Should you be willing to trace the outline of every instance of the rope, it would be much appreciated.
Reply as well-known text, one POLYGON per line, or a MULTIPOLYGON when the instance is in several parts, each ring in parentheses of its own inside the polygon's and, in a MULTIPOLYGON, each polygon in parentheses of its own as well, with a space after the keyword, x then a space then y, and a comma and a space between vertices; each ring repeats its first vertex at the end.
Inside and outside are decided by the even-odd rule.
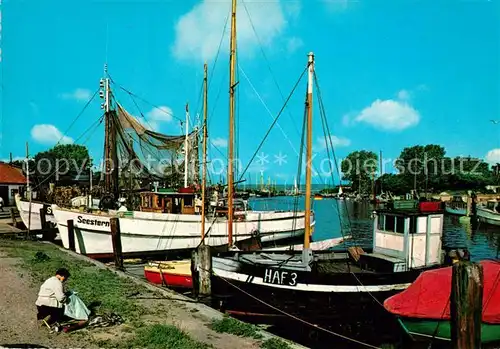
POLYGON ((380 349, 380 347, 374 346, 343 335, 332 331, 302 319, 292 314, 286 312, 254 296, 222 277, 218 276, 221 279, 236 289, 255 300, 268 307, 288 317, 307 325, 325 332, 330 334, 341 338, 364 346, 369 348, 380 349))
POLYGON ((278 113, 276 117, 266 133, 263 139, 254 153, 251 158, 249 162, 240 176, 239 181, 241 180, 250 166, 252 162, 255 158, 265 141, 269 135, 272 129, 277 122, 279 118, 282 114, 286 106, 293 95, 300 82, 305 74, 309 67, 309 63, 300 76, 286 100, 284 104, 278 113))

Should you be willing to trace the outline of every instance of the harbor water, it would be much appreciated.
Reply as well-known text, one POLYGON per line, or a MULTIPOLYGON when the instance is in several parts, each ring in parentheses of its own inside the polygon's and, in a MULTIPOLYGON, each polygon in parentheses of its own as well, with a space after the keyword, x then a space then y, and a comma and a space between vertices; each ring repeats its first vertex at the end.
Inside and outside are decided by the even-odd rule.
MULTIPOLYGON (((372 243, 372 213, 375 206, 367 202, 358 202, 351 200, 338 200, 331 198, 325 198, 313 201, 313 207, 316 223, 313 234, 313 242, 331 238, 350 235, 353 239, 352 244, 364 247, 370 247, 372 243)), ((458 217, 445 215, 442 243, 444 247, 464 247, 468 249, 471 255, 471 260, 476 261, 487 259, 497 259, 499 255, 500 239, 500 228, 480 223, 475 224, 465 217, 458 217)), ((360 348, 367 347, 309 327, 297 324, 295 320, 290 320, 290 328, 271 328, 270 331, 300 343, 311 348, 360 348)), ((411 343, 399 326, 390 326, 397 329, 391 332, 389 336, 365 336, 361 327, 361 331, 351 333, 351 337, 376 347, 393 348, 428 348, 428 343, 411 343)), ((275 197, 273 198, 251 198, 250 203, 251 207, 256 210, 279 209, 283 210, 304 209, 304 197, 275 197)), ((431 347, 436 348, 446 348, 445 344, 437 342, 431 347)), ((381 314, 366 314, 367 317, 376 317, 381 314)))

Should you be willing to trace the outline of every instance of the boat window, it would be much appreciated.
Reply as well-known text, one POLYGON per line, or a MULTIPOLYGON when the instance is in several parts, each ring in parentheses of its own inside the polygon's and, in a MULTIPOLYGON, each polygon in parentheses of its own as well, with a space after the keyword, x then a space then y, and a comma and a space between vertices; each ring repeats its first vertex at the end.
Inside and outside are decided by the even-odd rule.
POLYGON ((385 229, 383 230, 393 232, 395 227, 395 216, 389 215, 387 215, 385 219, 385 229))
POLYGON ((189 196, 185 196, 187 197, 184 197, 184 206, 193 206, 193 197, 189 196))
POLYGON ((396 217, 396 232, 403 234, 404 234, 405 224, 405 217, 396 217))
POLYGON ((385 221, 385 217, 387 216, 383 215, 380 215, 378 221, 378 225, 377 229, 380 230, 384 230, 385 221))
POLYGON ((487 203, 487 209, 492 210, 494 209, 495 203, 495 202, 490 201, 488 202, 487 203))
POLYGON ((409 233, 412 234, 416 234, 417 230, 417 217, 413 216, 414 217, 410 217, 410 222, 409 233))

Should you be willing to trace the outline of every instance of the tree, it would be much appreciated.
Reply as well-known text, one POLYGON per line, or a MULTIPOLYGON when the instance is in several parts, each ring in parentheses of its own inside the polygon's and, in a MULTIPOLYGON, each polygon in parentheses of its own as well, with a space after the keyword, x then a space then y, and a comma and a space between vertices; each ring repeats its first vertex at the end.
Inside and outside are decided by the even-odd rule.
POLYGON ((85 146, 72 144, 67 144, 65 145, 58 145, 46 151, 36 154, 34 158, 35 174, 40 178, 47 179, 51 181, 58 180, 61 175, 69 174, 75 176, 84 175, 88 175, 90 166, 92 165, 89 155, 88 150, 85 146))
POLYGON ((402 195, 408 193, 408 184, 405 180, 404 176, 400 174, 384 174, 377 180, 379 187, 382 188, 384 192, 390 192, 396 195, 402 195))
POLYGON ((404 178, 408 186, 412 183, 411 187, 415 186, 418 189, 426 189, 433 186, 439 179, 443 171, 445 151, 444 147, 438 145, 431 144, 423 146, 419 145, 404 148, 401 153, 399 158, 395 165, 399 172, 404 178))
POLYGON ((359 193, 371 193, 371 185, 372 179, 378 169, 378 155, 374 152, 362 150, 363 151, 356 151, 349 154, 341 163, 341 168, 343 176, 343 180, 351 181, 353 190, 359 193))

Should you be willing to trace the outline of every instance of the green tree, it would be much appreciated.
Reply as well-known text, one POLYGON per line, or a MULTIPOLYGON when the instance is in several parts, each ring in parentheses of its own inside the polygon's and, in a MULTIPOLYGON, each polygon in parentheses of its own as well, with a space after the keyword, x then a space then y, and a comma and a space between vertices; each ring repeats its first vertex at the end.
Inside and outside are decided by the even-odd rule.
POLYGON ((378 155, 374 152, 362 150, 363 151, 356 151, 349 154, 341 163, 341 168, 343 176, 343 180, 347 180, 351 182, 353 190, 362 193, 371 193, 371 185, 372 179, 378 169, 378 155))
POLYGON ((65 145, 58 145, 46 151, 37 153, 34 158, 35 174, 40 178, 48 179, 51 181, 57 180, 62 175, 69 174, 74 176, 79 175, 88 175, 90 166, 92 165, 89 155, 88 150, 85 146, 72 144, 67 144, 65 145))
POLYGON ((403 176, 404 180, 410 188, 415 186, 417 190, 427 189, 433 186, 439 181, 445 165, 445 149, 441 146, 433 144, 423 146, 419 145, 404 148, 401 153, 398 160, 395 165, 401 175, 403 176))
POLYGON ((409 186, 403 175, 399 174, 383 174, 377 181, 379 187, 385 192, 390 192, 396 195, 401 195, 406 194, 409 190, 409 186))

